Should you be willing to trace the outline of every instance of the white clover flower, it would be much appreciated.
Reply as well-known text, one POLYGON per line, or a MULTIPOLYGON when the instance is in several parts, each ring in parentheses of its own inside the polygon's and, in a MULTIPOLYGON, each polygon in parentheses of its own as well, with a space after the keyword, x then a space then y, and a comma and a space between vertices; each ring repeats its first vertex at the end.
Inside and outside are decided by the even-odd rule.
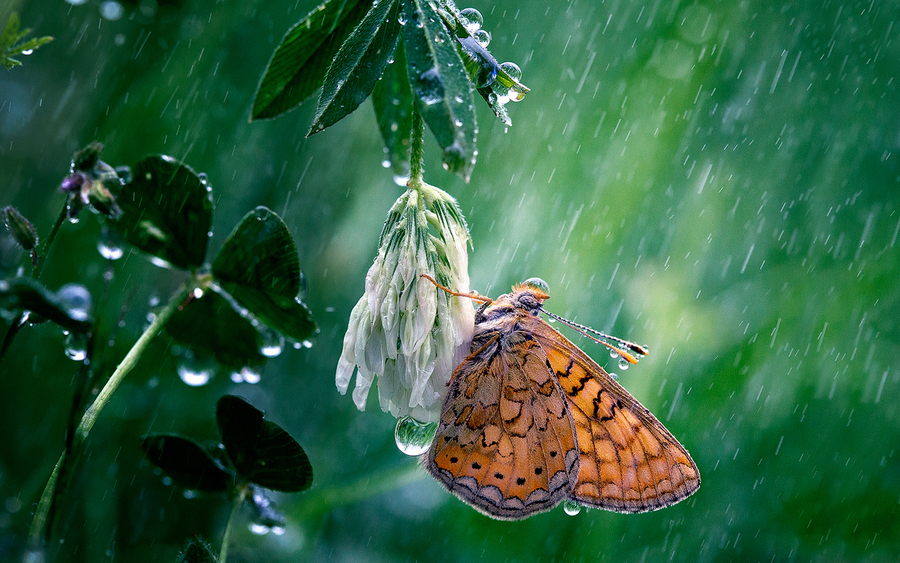
POLYGON ((422 422, 434 422, 439 418, 441 404, 454 369, 468 353, 474 325, 474 309, 470 300, 449 295, 420 275, 427 274, 445 286, 461 292, 468 292, 467 227, 455 200, 448 194, 423 182, 411 182, 409 189, 399 198, 390 211, 382 232, 378 254, 366 277, 365 292, 352 311, 336 372, 336 386, 342 394, 347 392, 353 372, 358 373, 352 395, 357 408, 364 410, 369 390, 377 376, 380 408, 396 417, 410 416, 422 422))

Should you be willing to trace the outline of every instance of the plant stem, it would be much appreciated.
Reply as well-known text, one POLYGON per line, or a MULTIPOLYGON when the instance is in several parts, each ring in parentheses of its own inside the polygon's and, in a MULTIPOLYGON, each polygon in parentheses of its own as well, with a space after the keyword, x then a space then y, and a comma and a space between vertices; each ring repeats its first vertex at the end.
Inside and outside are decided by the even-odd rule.
POLYGON ((51 246, 55 239, 67 215, 67 208, 65 202, 48 236, 41 245, 37 260, 32 271, 32 278, 37 280, 39 278, 51 246))
POLYGON ((298 510, 293 513, 295 519, 302 520, 328 512, 338 506, 351 504, 400 487, 424 478, 426 474, 418 463, 405 463, 400 466, 386 470, 374 475, 369 474, 352 483, 321 488, 305 496, 298 510))
POLYGON ((410 154, 410 177, 409 186, 416 186, 423 183, 424 165, 424 123, 420 114, 417 109, 413 108, 412 115, 410 154))
POLYGON ((73 436, 71 449, 62 453, 48 480, 37 506, 29 535, 29 547, 35 548, 39 547, 47 529, 47 518, 56 490, 56 486, 64 464, 71 468, 71 464, 66 464, 66 456, 75 457, 89 434, 100 413, 124 378, 136 364, 152 339, 162 328, 176 311, 197 283, 193 279, 192 282, 184 284, 173 296, 165 307, 159 312, 154 320, 141 335, 117 367, 96 398, 83 416, 73 436))
POLYGON ((246 482, 238 487, 236 496, 233 501, 232 508, 223 537, 218 563, 226 563, 228 548, 234 523, 237 515, 240 510, 249 487, 246 482))

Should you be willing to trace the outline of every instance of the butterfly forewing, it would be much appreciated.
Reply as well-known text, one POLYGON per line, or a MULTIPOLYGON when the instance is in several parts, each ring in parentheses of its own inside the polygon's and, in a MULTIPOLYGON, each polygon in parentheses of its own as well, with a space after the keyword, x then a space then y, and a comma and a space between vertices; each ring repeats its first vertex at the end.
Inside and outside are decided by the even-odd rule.
POLYGON ((658 509, 676 503, 696 491, 700 484, 699 471, 685 449, 657 419, 589 357, 541 319, 535 319, 534 335, 547 355, 548 362, 569 402, 580 451, 580 471, 571 496, 576 502, 619 512, 642 512, 658 509))
POLYGON ((516 519, 551 508, 570 495, 570 487, 577 475, 578 456, 569 408, 550 372, 542 349, 526 332, 487 332, 483 345, 473 345, 476 350, 458 368, 452 379, 436 436, 426 460, 427 470, 459 497, 481 511, 495 518, 516 519))

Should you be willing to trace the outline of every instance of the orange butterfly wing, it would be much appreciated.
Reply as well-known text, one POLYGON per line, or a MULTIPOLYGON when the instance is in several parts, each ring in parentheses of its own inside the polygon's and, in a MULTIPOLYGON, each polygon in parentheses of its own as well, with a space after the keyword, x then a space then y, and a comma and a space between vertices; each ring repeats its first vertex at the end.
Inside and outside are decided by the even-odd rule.
POLYGON ((570 495, 571 484, 578 474, 578 458, 573 424, 568 405, 547 367, 546 357, 539 345, 525 333, 500 331, 488 336, 485 343, 460 364, 451 380, 435 438, 424 462, 426 469, 452 492, 481 512, 498 519, 519 519, 551 508, 570 495))
POLYGON ((541 319, 535 318, 534 335, 548 358, 548 366, 553 370, 564 393, 568 399, 575 427, 580 454, 579 472, 570 497, 578 503, 619 512, 644 512, 669 506, 689 496, 699 488, 700 478, 698 469, 686 450, 656 418, 587 355, 541 319))
POLYGON ((602 368, 536 314, 547 294, 519 285, 512 292, 481 308, 477 314, 471 354, 458 366, 451 379, 434 440, 424 461, 425 468, 452 492, 484 514, 501 519, 520 519, 551 508, 566 499, 617 512, 645 512, 674 504, 696 491, 700 483, 699 471, 690 456, 665 427, 602 368))

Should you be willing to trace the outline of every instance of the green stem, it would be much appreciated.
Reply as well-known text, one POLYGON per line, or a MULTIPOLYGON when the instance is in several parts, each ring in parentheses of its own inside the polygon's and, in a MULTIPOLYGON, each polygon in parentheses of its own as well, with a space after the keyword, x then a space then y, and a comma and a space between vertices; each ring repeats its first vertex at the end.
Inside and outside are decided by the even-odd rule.
POLYGON ((341 486, 334 486, 321 488, 305 495, 298 509, 293 515, 300 521, 329 511, 339 506, 355 503, 360 501, 422 479, 426 475, 418 463, 407 463, 398 467, 387 470, 375 475, 366 475, 354 482, 341 486))
POLYGON ((424 164, 424 123, 420 114, 415 108, 413 108, 412 115, 410 155, 410 186, 416 186, 423 184, 424 164))
POLYGON ((48 236, 41 245, 40 250, 37 254, 37 261, 33 268, 32 273, 33 279, 39 279, 45 262, 51 246, 55 239, 67 215, 67 208, 65 202, 48 236))
POLYGON ((236 517, 242 505, 247 492, 249 489, 249 485, 246 482, 238 487, 236 496, 233 501, 232 508, 223 537, 218 563, 226 563, 228 548, 236 517))
POLYGON ((73 437, 71 449, 61 455, 45 487, 37 506, 29 535, 29 545, 35 549, 40 545, 48 524, 47 519, 61 471, 67 455, 77 454, 90 432, 100 413, 124 378, 136 364, 152 339, 171 318, 196 284, 196 279, 191 283, 187 283, 180 288, 138 339, 110 377, 82 418, 73 437))

